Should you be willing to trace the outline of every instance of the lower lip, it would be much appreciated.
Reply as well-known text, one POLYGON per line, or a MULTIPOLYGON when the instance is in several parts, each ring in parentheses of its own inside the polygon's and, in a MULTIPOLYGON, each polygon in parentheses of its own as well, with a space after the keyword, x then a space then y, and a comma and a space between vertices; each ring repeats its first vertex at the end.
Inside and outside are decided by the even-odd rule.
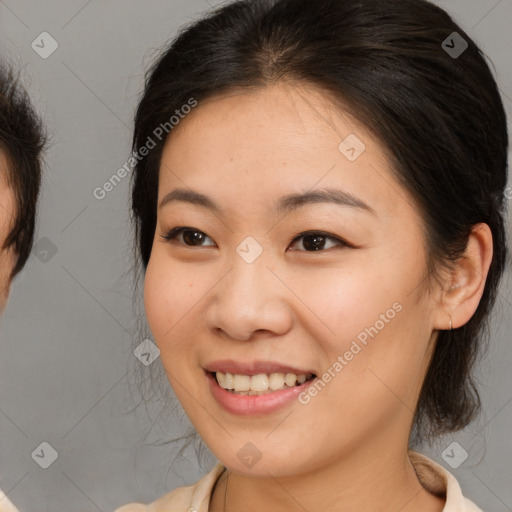
POLYGON ((246 416, 271 413, 280 409, 295 400, 307 387, 313 383, 316 379, 312 379, 292 388, 285 389, 262 395, 241 395, 229 392, 219 385, 214 375, 209 372, 205 372, 209 382, 210 390, 213 396, 221 406, 229 412, 237 415, 246 416))

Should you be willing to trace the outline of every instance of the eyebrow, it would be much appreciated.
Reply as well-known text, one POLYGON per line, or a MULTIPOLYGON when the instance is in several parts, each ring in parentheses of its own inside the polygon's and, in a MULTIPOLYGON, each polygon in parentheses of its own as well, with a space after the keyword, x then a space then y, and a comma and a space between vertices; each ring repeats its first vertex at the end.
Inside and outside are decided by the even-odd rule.
MULTIPOLYGON (((342 206, 351 207, 376 216, 377 212, 368 204, 356 196, 348 192, 337 189, 329 188, 324 188, 306 192, 292 194, 284 196, 276 201, 273 212, 277 215, 290 212, 308 204, 321 203, 331 203, 342 206)), ((204 207, 220 215, 224 213, 223 209, 210 197, 197 191, 189 189, 176 188, 164 196, 159 205, 160 209, 172 202, 177 201, 185 202, 204 207)))

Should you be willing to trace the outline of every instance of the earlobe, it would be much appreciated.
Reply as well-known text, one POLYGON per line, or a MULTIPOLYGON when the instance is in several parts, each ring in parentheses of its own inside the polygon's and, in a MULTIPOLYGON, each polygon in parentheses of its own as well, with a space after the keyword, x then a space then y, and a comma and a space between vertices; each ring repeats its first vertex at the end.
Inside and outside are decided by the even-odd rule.
POLYGON ((493 240, 492 233, 488 225, 483 222, 474 226, 468 240, 467 247, 462 257, 455 263, 455 267, 451 273, 451 286, 444 291, 442 301, 436 321, 436 329, 445 330, 450 329, 450 321, 453 329, 463 326, 470 320, 479 305, 485 286, 493 254, 493 240))

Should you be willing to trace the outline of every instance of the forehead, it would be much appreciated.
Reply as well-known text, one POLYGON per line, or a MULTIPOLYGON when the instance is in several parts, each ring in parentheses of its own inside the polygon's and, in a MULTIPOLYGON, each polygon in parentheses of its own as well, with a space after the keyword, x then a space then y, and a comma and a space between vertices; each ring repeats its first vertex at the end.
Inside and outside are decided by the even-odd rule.
POLYGON ((254 90, 235 90, 203 101, 174 128, 167 140, 161 160, 159 185, 159 202, 174 188, 191 188, 215 197, 228 208, 231 203, 239 213, 239 205, 260 204, 268 209, 270 201, 275 204, 278 197, 326 187, 340 189, 362 198, 376 210, 389 213, 397 208, 397 194, 403 198, 405 193, 391 175, 386 149, 363 125, 316 89, 308 86, 297 87, 278 85, 254 90))

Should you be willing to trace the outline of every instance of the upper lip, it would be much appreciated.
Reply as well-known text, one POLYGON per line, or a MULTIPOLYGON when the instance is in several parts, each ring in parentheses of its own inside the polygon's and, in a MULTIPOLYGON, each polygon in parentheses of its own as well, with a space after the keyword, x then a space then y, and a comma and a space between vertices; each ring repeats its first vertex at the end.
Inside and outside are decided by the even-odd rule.
POLYGON ((215 373, 217 372, 252 376, 252 375, 276 373, 292 373, 296 375, 309 374, 314 374, 315 372, 309 369, 302 369, 279 363, 278 362, 266 361, 239 362, 231 360, 218 360, 208 364, 203 368, 207 371, 215 373))

